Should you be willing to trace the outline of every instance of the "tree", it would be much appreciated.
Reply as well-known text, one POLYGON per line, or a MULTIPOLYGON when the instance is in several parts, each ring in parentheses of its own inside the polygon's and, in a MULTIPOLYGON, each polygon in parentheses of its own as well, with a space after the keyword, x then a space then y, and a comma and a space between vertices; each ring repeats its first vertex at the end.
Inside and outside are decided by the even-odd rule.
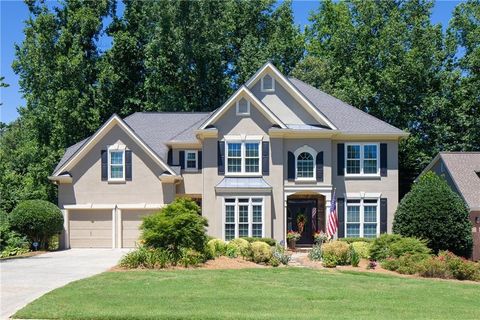
POLYGON ((408 237, 416 237, 427 240, 430 248, 436 252, 440 250, 448 250, 458 255, 467 257, 471 254, 473 243, 471 230, 472 226, 469 217, 469 212, 463 199, 450 188, 445 179, 431 172, 426 172, 405 196, 400 203, 395 214, 393 225, 393 232, 408 237))

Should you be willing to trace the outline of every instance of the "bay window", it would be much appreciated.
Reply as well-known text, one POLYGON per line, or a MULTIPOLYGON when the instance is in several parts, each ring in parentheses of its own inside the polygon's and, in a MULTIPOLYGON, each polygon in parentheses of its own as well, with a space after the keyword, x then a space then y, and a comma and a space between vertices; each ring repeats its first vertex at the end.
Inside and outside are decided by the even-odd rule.
POLYGON ((256 237, 260 238, 264 236, 264 201, 262 197, 233 197, 224 199, 224 239, 227 241, 241 237, 256 237))

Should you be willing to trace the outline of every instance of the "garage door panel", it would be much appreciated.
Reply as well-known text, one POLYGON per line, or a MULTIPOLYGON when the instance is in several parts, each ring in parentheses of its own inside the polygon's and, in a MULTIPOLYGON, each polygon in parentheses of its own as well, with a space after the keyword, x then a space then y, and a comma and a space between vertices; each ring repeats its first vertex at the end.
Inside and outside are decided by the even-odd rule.
POLYGON ((108 248, 112 247, 112 215, 110 210, 86 210, 82 211, 72 211, 69 216, 70 224, 70 247, 75 248, 87 247, 98 248, 104 247, 108 248))
POLYGON ((146 216, 155 212, 154 210, 140 210, 136 211, 132 210, 126 210, 122 212, 122 246, 126 248, 134 247, 138 245, 138 242, 141 232, 139 229, 142 222, 142 217, 146 216))

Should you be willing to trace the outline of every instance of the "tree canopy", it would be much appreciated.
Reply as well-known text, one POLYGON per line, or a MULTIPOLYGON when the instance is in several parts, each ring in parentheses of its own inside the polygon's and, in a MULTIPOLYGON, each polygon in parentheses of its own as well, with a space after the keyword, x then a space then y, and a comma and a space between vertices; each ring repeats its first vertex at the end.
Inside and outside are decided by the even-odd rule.
POLYGON ((10 212, 18 201, 37 198, 55 201, 56 190, 47 178, 67 147, 89 136, 114 113, 125 116, 137 111, 210 111, 217 108, 267 60, 271 60, 283 73, 297 77, 375 116, 411 133, 410 137, 402 142, 400 150, 400 174, 403 193, 407 192, 413 179, 437 151, 444 150, 478 150, 480 146, 480 119, 479 74, 480 56, 479 41, 480 1, 472 0, 457 5, 446 31, 431 22, 432 0, 374 1, 323 1, 310 17, 310 25, 303 31, 295 24, 290 0, 278 3, 273 0, 173 1, 164 0, 156 1, 123 0, 123 14, 117 14, 119 1, 113 0, 65 0, 52 8, 42 1, 26 0, 31 17, 25 22, 24 41, 16 46, 16 59, 12 67, 20 77, 20 86, 27 104, 19 109, 20 117, 11 124, 3 125, 0 140, 0 208, 10 212), (107 34, 112 46, 100 49, 99 42, 107 34))

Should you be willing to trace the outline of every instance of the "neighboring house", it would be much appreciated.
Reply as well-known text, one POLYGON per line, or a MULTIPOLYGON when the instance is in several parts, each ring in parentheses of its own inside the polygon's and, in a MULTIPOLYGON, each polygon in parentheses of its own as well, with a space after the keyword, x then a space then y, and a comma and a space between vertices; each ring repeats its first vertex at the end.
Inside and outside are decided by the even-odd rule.
POLYGON ((338 237, 375 237, 390 230, 398 201, 398 142, 406 133, 299 80, 285 77, 271 63, 267 63, 219 108, 211 113, 136 113, 122 119, 114 115, 92 136, 67 149, 50 179, 58 185, 58 204, 65 216, 65 247, 133 247, 138 237, 141 218, 180 197, 189 197, 201 204, 202 214, 209 220, 208 234, 227 240, 237 237, 271 237, 284 242, 288 230, 297 230, 297 218, 302 214, 308 219, 299 245, 312 245, 314 232, 324 230, 333 192, 336 188, 339 220, 338 237))
POLYGON ((424 170, 422 174, 426 172, 431 171, 445 178, 450 187, 464 199, 470 211, 470 219, 473 225, 472 230, 474 242, 473 254, 472 255, 473 260, 480 260, 480 152, 440 152, 424 170))

